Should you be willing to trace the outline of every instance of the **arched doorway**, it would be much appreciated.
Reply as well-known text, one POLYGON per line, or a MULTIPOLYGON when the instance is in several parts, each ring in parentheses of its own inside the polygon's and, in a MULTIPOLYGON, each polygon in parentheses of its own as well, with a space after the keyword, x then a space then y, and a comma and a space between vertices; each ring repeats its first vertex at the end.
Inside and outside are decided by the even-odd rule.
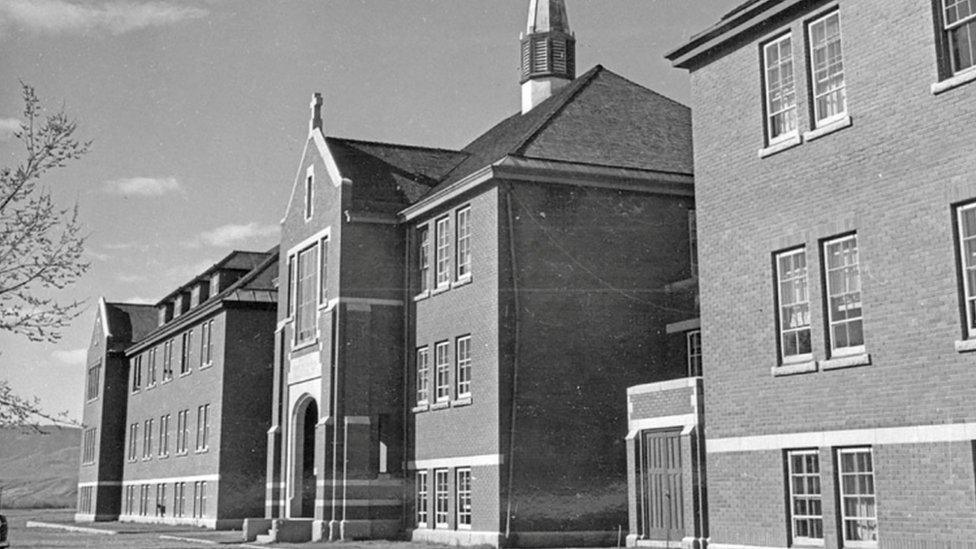
POLYGON ((314 518, 317 480, 315 468, 315 434, 318 417, 318 408, 314 399, 307 396, 296 405, 293 424, 295 437, 293 459, 293 491, 292 518, 314 518))

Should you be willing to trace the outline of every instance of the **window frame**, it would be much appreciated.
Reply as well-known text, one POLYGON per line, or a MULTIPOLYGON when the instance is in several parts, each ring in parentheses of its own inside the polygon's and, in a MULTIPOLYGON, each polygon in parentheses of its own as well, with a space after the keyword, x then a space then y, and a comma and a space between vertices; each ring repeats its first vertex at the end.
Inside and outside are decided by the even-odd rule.
POLYGON ((157 451, 158 457, 163 458, 168 457, 169 453, 169 434, 170 414, 164 414, 160 416, 159 429, 159 439, 157 451))
POLYGON ((956 61, 953 52, 953 41, 951 36, 953 32, 963 27, 974 25, 970 32, 976 33, 976 9, 968 16, 951 23, 948 22, 946 0, 934 0, 933 6, 936 36, 939 74, 940 81, 961 75, 976 73, 976 40, 972 45, 971 55, 974 63, 962 69, 955 67, 956 61))
POLYGON ((451 385, 450 374, 451 368, 450 349, 450 345, 449 341, 441 341, 434 344, 434 376, 435 402, 448 402, 451 398, 451 385), (443 362, 440 359, 443 356, 443 362), (443 375, 443 384, 442 381, 442 373, 443 375), (441 353, 443 349, 443 355, 441 353))
POLYGON ((293 346, 299 346, 309 345, 317 341, 318 317, 318 281, 317 277, 319 259, 317 241, 299 250, 294 254, 295 262, 294 292, 295 296, 293 336, 293 346), (307 277, 302 278, 302 267, 306 264, 302 257, 309 253, 309 262, 313 264, 307 277), (308 290, 311 290, 312 298, 303 305, 304 294, 302 290, 303 282, 308 285, 308 290), (302 315, 308 306, 309 326, 305 327, 302 315))
POLYGON ((87 374, 86 395, 86 402, 91 402, 96 400, 100 397, 101 391, 101 374, 102 362, 100 358, 95 364, 89 366, 87 374))
POLYGON ((136 461, 138 458, 139 422, 135 422, 129 425, 129 439, 127 461, 132 462, 136 461))
POLYGON ((190 362, 190 345, 192 345, 192 338, 193 330, 191 329, 181 334, 181 345, 180 368, 180 376, 184 376, 191 373, 190 362))
POLYGON ((435 501, 434 512, 434 529, 446 529, 450 528, 450 483, 449 468, 434 469, 434 474, 435 480, 434 485, 435 501), (440 509, 443 502, 443 511, 440 509), (440 521, 443 516, 443 522, 440 521))
POLYGON ((430 291, 431 287, 431 236, 431 229, 429 224, 424 224, 417 227, 416 231, 417 239, 417 276, 419 284, 419 294, 424 295, 430 291))
POLYGON ((198 406, 196 440, 195 452, 200 453, 208 451, 209 447, 209 433, 210 429, 209 416, 209 404, 206 404, 198 406))
POLYGON ((434 223, 435 228, 434 251, 434 277, 435 275, 434 286, 435 290, 441 290, 449 287, 451 282, 451 243, 450 216, 446 215, 437 219, 434 223))
POLYGON ((427 470, 418 470, 415 475, 415 493, 416 497, 415 508, 415 523, 418 528, 428 528, 429 517, 429 475, 427 470))
POLYGON ((306 177, 304 183, 304 219, 306 222, 312 219, 314 212, 314 165, 310 165, 306 172, 306 177))
POLYGON ((689 377, 702 377, 702 358, 701 331, 699 328, 694 330, 690 330, 685 333, 686 343, 687 373, 689 377), (695 339, 697 339, 697 350, 695 347, 695 339), (697 358, 697 368, 695 363, 697 358))
POLYGON ((142 355, 138 355, 133 358, 133 362, 131 386, 131 393, 136 393, 142 390, 142 355))
POLYGON ((84 430, 83 438, 82 461, 82 465, 90 465, 95 463, 97 455, 97 427, 92 427, 84 430))
POLYGON ((837 507, 839 511, 839 521, 840 537, 843 547, 858 548, 874 548, 878 546, 878 502, 873 453, 873 447, 836 448, 836 463, 837 507), (843 455, 848 454, 857 454, 865 453, 869 456, 871 468, 870 472, 872 491, 869 497, 861 494, 849 494, 845 492, 844 481, 844 475, 858 476, 867 474, 862 471, 847 472, 843 470, 844 464, 843 455), (852 520, 862 520, 866 519, 874 522, 874 531, 876 539, 872 541, 848 540, 845 522, 852 520), (849 497, 863 498, 870 497, 873 501, 874 517, 860 516, 848 517, 844 499, 849 497))
POLYGON ((958 264, 958 275, 961 279, 960 287, 962 291, 961 300, 963 323, 963 334, 966 339, 976 339, 976 290, 970 282, 967 271, 972 271, 976 276, 976 261, 969 267, 966 262, 967 255, 965 251, 967 240, 972 241, 976 248, 976 230, 968 240, 964 232, 965 225, 963 215, 968 210, 976 211, 976 201, 957 205, 954 209, 954 222, 956 226, 956 236, 957 240, 956 251, 956 256, 958 264))
POLYGON ((806 545, 823 546, 826 520, 824 515, 823 498, 823 469, 820 463, 820 453, 818 449, 798 449, 786 451, 787 469, 788 514, 790 528, 790 535, 793 545, 806 545), (796 494, 794 480, 795 475, 804 479, 815 476, 819 479, 818 488, 820 493, 815 496, 811 494, 796 494), (820 500, 820 515, 807 514, 803 515, 796 515, 796 503, 797 497, 808 500, 816 498, 820 500), (797 520, 803 521, 818 520, 820 521, 820 532, 822 537, 818 538, 798 535, 796 525, 797 520), (815 474, 808 471, 798 472, 794 470, 793 456, 812 456, 816 457, 817 470, 815 474))
POLYGON ((471 398, 472 393, 471 388, 472 376, 471 378, 473 360, 471 356, 472 345, 471 344, 471 334, 460 336, 455 339, 455 355, 454 359, 455 367, 455 398, 459 399, 466 398, 471 398), (462 343, 465 348, 465 352, 462 356, 462 343))
MULTIPOLYGON (((775 319, 776 323, 778 359, 780 365, 788 365, 806 362, 813 360, 812 345, 812 325, 811 321, 812 306, 810 296, 810 264, 806 246, 800 246, 773 253, 775 303, 776 307, 775 319), (785 354, 784 338, 787 331, 794 333, 801 333, 804 328, 786 328, 787 324, 784 314, 784 307, 796 307, 803 302, 798 301, 785 305, 782 284, 787 281, 783 276, 781 260, 802 254, 804 261, 804 273, 802 278, 805 288, 807 313, 808 321, 806 325, 808 342, 810 347, 809 352, 790 355, 785 354)), ((788 281, 795 283, 799 278, 795 276, 788 281)), ((799 337, 796 344, 799 350, 799 337)))
MULTIPOLYGON (((804 25, 806 35, 807 57, 807 62, 811 117, 811 124, 814 129, 822 128, 843 119, 848 116, 849 109, 846 85, 846 67, 844 62, 843 33, 839 7, 834 7, 808 21, 804 25), (814 58, 816 50, 813 40, 813 27, 822 23, 826 26, 826 20, 834 16, 837 16, 838 34, 838 41, 840 45, 840 59, 842 83, 840 87, 818 94, 816 73, 817 69, 814 58), (818 99, 829 95, 838 91, 839 89, 843 98, 843 108, 836 113, 821 118, 818 103, 818 99)), ((825 46, 830 42, 825 42, 825 46)))
POLYGON ((469 205, 457 209, 455 212, 455 254, 455 280, 460 281, 465 281, 470 279, 472 275, 471 226, 471 206, 469 205), (462 225, 462 216, 463 215, 464 222, 462 225), (462 234, 462 227, 464 231, 462 234))
POLYGON ((423 346, 416 349, 416 362, 415 366, 416 378, 415 382, 416 392, 416 405, 421 406, 426 405, 430 403, 430 391, 431 387, 430 380, 430 348, 427 346, 423 346))
MULTIPOLYGON (((861 278, 861 251, 857 233, 853 232, 839 236, 826 239, 822 241, 821 250, 822 257, 821 266, 823 281, 825 316, 827 329, 826 337, 831 358, 863 354, 865 350, 864 315, 863 304, 863 282, 861 278), (847 240, 854 240, 856 249, 857 282, 860 307, 860 316, 855 319, 848 318, 840 321, 834 321, 832 312, 831 301, 832 297, 830 279, 831 268, 829 264, 829 245, 840 243, 847 240), (855 320, 861 323, 861 344, 842 347, 837 347, 833 331, 834 324, 851 323, 855 320)), ((838 269, 844 269, 849 266, 843 266, 838 269)))
POLYGON ((154 420, 152 418, 144 420, 143 442, 142 457, 144 461, 152 458, 152 434, 154 426, 154 420))
MULTIPOLYGON (((767 146, 771 146, 799 137, 799 113, 797 85, 795 48, 792 30, 786 30, 781 34, 761 44, 762 72, 762 82, 764 125, 767 146), (772 109, 769 76, 769 47, 776 46, 787 39, 790 43, 790 62, 792 74, 792 88, 793 102, 792 106, 774 113, 772 109), (788 113, 791 109, 793 113, 793 129, 777 136, 773 136, 773 117, 788 113)), ((777 64, 778 69, 782 70, 783 62, 777 64)))
POLYGON ((692 208, 687 211, 689 244, 690 274, 693 279, 697 279, 699 275, 698 246, 697 229, 697 216, 696 209, 692 208))
POLYGON ((455 519, 457 530, 470 530, 472 526, 472 492, 472 479, 471 468, 466 467, 464 468, 459 468, 455 470, 455 519), (466 477, 466 482, 462 482, 462 477, 466 477))

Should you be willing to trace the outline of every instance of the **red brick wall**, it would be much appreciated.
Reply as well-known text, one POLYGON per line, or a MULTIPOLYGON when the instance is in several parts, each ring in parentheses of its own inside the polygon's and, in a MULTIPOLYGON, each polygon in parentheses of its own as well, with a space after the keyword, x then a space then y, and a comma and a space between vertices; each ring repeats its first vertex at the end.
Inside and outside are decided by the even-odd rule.
MULTIPOLYGON (((853 126, 761 160, 756 151, 764 146, 760 56, 760 42, 788 28, 793 29, 801 133, 811 128, 803 24, 812 11, 769 23, 692 72, 705 383, 707 436, 711 439, 776 433, 968 422, 976 420, 971 388, 976 382, 972 356, 955 353, 954 343, 962 334, 951 210, 952 203, 975 198, 972 107, 976 102, 976 85, 970 84, 937 96, 929 91, 937 76, 932 10, 929 0, 890 1, 840 1, 848 106, 853 126), (857 230, 861 263, 865 343, 872 362, 870 366, 776 378, 769 374, 777 359, 772 253, 794 246, 807 246, 814 359, 827 358, 820 240, 857 230)), ((786 543, 781 453, 754 452, 746 454, 709 454, 712 542, 781 546, 786 543)), ((887 546, 913 539, 971 539, 976 531, 972 484, 939 474, 930 478, 932 490, 952 493, 940 500, 930 499, 944 518, 926 518, 905 461, 884 458, 908 447, 876 447, 881 536, 887 546), (911 508, 919 510, 909 522, 886 511, 911 508)), ((946 458, 939 444, 914 449, 916 459, 939 471, 963 457, 946 458)))

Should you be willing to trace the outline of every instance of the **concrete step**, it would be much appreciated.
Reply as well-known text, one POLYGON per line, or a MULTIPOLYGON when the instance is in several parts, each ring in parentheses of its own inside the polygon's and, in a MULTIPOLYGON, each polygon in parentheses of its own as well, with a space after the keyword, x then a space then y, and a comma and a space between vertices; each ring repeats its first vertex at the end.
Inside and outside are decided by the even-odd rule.
POLYGON ((259 544, 270 544, 275 542, 275 536, 270 533, 269 534, 257 535, 255 539, 254 543, 259 544))

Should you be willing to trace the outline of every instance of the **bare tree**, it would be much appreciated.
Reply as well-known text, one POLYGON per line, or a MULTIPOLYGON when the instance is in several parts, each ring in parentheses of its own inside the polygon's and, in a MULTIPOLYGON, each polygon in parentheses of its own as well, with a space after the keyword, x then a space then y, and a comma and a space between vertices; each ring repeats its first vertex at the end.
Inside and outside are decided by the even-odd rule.
MULTIPOLYGON (((41 177, 88 152, 90 142, 79 142, 74 136, 78 124, 62 110, 46 115, 32 87, 21 82, 24 104, 23 119, 14 136, 23 145, 25 154, 22 162, 14 167, 0 167, 0 330, 24 336, 34 342, 58 342, 62 332, 82 311, 83 301, 63 302, 57 292, 77 281, 91 266, 83 258, 85 239, 79 222, 77 205, 71 208, 56 207, 48 187, 41 184, 41 177)), ((0 424, 23 423, 31 416, 54 419, 40 412, 37 399, 27 400, 14 395, 5 381, 0 380, 0 424)))

